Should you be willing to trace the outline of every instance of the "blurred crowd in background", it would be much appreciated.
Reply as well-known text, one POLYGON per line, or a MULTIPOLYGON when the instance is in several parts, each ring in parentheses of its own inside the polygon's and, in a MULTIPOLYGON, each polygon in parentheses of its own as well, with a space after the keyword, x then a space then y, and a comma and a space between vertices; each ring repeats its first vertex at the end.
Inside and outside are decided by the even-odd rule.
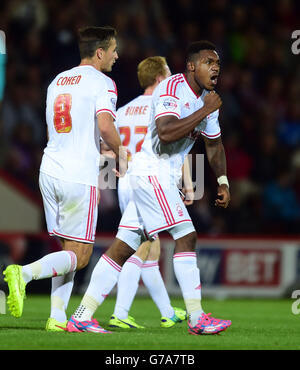
MULTIPOLYGON (((213 207, 216 194, 216 180, 206 162, 205 177, 205 193, 203 198, 188 209, 198 232, 210 235, 220 235, 226 233, 253 234, 299 234, 300 213, 300 55, 293 55, 291 49, 293 30, 300 29, 300 4, 294 0, 257 1, 253 0, 171 0, 98 0, 7 0, 0 3, 0 27, 6 34, 5 90, 2 97, 0 116, 0 168, 15 177, 39 196, 38 175, 41 158, 46 142, 45 101, 47 86, 57 73, 79 64, 80 59, 77 44, 77 28, 88 25, 111 25, 117 29, 119 59, 110 74, 118 86, 118 106, 122 105, 141 93, 136 74, 137 64, 146 57, 153 55, 165 56, 173 73, 183 72, 185 68, 185 50, 189 42, 206 39, 216 44, 221 60, 221 75, 216 89, 223 101, 220 116, 223 142, 226 151, 232 201, 229 208, 224 210, 213 207)), ((120 217, 116 191, 104 190, 101 198, 98 231, 116 231, 120 217)), ((200 140, 193 149, 193 153, 204 151, 203 144, 200 140)))

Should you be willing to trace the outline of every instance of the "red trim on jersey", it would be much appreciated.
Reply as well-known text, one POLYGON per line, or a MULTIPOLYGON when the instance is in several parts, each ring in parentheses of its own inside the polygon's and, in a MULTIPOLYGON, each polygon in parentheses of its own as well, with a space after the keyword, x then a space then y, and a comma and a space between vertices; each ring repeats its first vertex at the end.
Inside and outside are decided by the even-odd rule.
POLYGON ((168 90, 167 89, 167 93, 170 95, 174 95, 172 96, 176 95, 172 92, 174 83, 180 78, 178 76, 173 79, 168 82, 172 82, 171 83, 168 90))
POLYGON ((184 82, 183 78, 182 80, 177 80, 175 83, 173 91, 173 95, 175 96, 177 88, 179 83, 183 83, 184 82))
POLYGON ((167 85, 166 92, 167 95, 176 96, 174 95, 176 94, 172 93, 173 85, 176 81, 182 78, 182 75, 180 74, 178 75, 172 76, 169 80, 167 85))
POLYGON ((114 80, 109 77, 111 80, 114 86, 114 90, 109 90, 107 91, 112 92, 115 93, 118 97, 118 93, 116 84, 114 80))
POLYGON ((163 94, 159 96, 162 97, 167 96, 175 98, 178 100, 180 99, 176 96, 171 95, 167 94, 163 94))
POLYGON ((172 80, 172 78, 170 78, 168 82, 166 90, 166 94, 169 95, 169 86, 172 80))
POLYGON ((159 116, 170 115, 174 115, 178 117, 179 119, 180 117, 180 115, 178 113, 174 112, 164 112, 159 114, 158 113, 155 117, 155 121, 159 116))
POLYGON ((105 111, 110 113, 113 117, 114 118, 116 118, 116 115, 113 113, 114 112, 108 109, 98 109, 100 110, 96 111, 96 115, 97 117, 98 113, 105 111))
POLYGON ((204 132, 205 131, 200 131, 202 135, 209 138, 213 138, 217 137, 221 135, 221 132, 220 132, 217 134, 213 135, 209 135, 204 132))
POLYGON ((171 95, 175 97, 176 95, 176 91, 178 83, 183 82, 184 82, 184 80, 181 75, 173 79, 172 83, 171 84, 170 93, 169 91, 170 95, 171 95))
POLYGON ((185 75, 183 74, 181 75, 184 77, 185 81, 191 90, 198 99, 201 95, 198 95, 193 89, 187 80, 185 75))
POLYGON ((164 226, 153 230, 148 232, 150 234, 158 231, 159 230, 167 229, 173 226, 183 222, 192 222, 191 219, 184 219, 186 220, 182 220, 169 225, 164 226))

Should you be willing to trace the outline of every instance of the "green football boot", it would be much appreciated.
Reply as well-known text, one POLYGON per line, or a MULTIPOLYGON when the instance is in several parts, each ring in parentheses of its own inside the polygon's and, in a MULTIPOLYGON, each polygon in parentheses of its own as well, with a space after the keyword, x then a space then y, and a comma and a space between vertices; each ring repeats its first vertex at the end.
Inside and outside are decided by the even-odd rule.
POLYGON ((172 318, 162 317, 161 318, 161 324, 160 326, 164 328, 168 328, 173 327, 176 323, 180 323, 185 320, 187 319, 187 315, 186 310, 180 309, 182 308, 173 307, 174 311, 174 315, 172 318))
POLYGON ((23 278, 22 273, 22 266, 13 264, 9 265, 3 273, 5 277, 3 280, 7 282, 9 290, 9 294, 7 300, 8 307, 12 315, 17 318, 21 317, 23 312, 23 308, 24 300, 26 297, 25 290, 26 284, 23 278))
POLYGON ((119 319, 114 315, 112 315, 110 320, 109 321, 109 327, 115 327, 125 329, 132 329, 130 328, 139 329, 145 329, 145 327, 140 325, 136 323, 134 318, 132 316, 128 316, 127 319, 119 319))

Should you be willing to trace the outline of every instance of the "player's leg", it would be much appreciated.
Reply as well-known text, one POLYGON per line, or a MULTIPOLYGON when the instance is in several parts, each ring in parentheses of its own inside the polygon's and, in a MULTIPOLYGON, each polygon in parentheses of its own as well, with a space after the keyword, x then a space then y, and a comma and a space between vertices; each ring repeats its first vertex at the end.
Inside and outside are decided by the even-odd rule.
POLYGON ((180 286, 189 317, 188 322, 188 329, 190 334, 198 335, 201 334, 216 334, 228 328, 231 324, 231 320, 222 320, 211 317, 210 314, 205 314, 202 307, 201 300, 201 292, 200 271, 197 265, 197 258, 195 250, 197 236, 195 231, 189 232, 184 236, 182 231, 177 232, 178 226, 176 226, 170 231, 175 241, 175 247, 173 259, 174 272, 180 286))
POLYGON ((119 230, 118 234, 110 247, 104 255, 100 258, 93 271, 89 285, 80 304, 72 316, 68 323, 68 331, 78 331, 76 332, 89 331, 99 333, 106 333, 92 317, 97 309, 112 290, 118 280, 121 269, 126 260, 132 255, 141 243, 141 236, 140 232, 133 230, 119 230), (127 240, 128 244, 124 241, 121 239, 127 240))
POLYGON ((36 261, 25 266, 13 265, 8 266, 4 272, 5 277, 5 281, 7 281, 9 289, 8 306, 13 316, 18 317, 22 316, 23 306, 23 300, 25 297, 25 285, 33 280, 37 280, 59 276, 75 271, 76 267, 77 258, 75 253, 71 251, 61 251, 57 252, 51 253, 36 261))
MULTIPOLYGON (((74 283, 75 271, 62 276, 57 276, 52 278, 51 297, 51 309, 50 316, 47 322, 46 327, 46 331, 64 331, 66 327, 67 323, 67 317, 66 312, 71 295, 74 283)), ((87 265, 87 254, 85 253, 82 258, 79 259, 79 264, 87 265)), ((62 249, 65 250, 65 239, 60 238, 60 241, 62 245, 62 249)), ((99 205, 100 197, 100 192, 98 188, 97 205, 99 205)))
MULTIPOLYGON (((69 239, 60 238, 63 250, 67 250, 75 253, 77 260, 77 270, 84 268, 89 262, 93 249, 93 245, 97 219, 97 206, 99 203, 99 193, 95 203, 96 193, 96 188, 81 185, 78 191, 82 198, 81 207, 78 207, 76 211, 76 222, 72 231, 69 225, 64 226, 62 221, 60 225, 55 226, 52 228, 61 234, 69 233, 83 239, 91 239, 86 243, 82 243, 69 239), (81 234, 75 234, 78 230, 74 230, 80 221, 81 226, 81 234), (85 190, 80 189, 85 186, 85 190)), ((51 301, 51 313, 46 325, 46 330, 51 331, 58 331, 61 327, 65 328, 67 323, 66 311, 74 284, 75 272, 71 272, 62 277, 58 276, 52 278, 51 301)), ((61 206, 61 214, 64 214, 64 208, 69 208, 68 202, 66 202, 66 207, 61 206)), ((67 219, 66 215, 64 218, 67 219)))
POLYGON ((54 332, 63 331, 66 329, 67 321, 67 317, 66 312, 71 295, 74 283, 75 271, 61 276, 57 276, 52 278, 51 283, 51 307, 50 316, 47 321, 46 326, 46 331, 56 331, 54 332))
POLYGON ((9 289, 8 305, 12 315, 19 317, 22 315, 26 284, 33 280, 37 280, 61 276, 82 268, 87 264, 91 254, 94 240, 94 234, 97 217, 96 206, 96 188, 78 184, 64 182, 41 173, 40 176, 40 187, 43 199, 46 219, 48 231, 50 235, 57 235, 63 238, 63 250, 58 252, 51 253, 25 266, 15 265, 8 266, 4 273, 9 289), (77 240, 83 240, 87 242, 80 242, 77 240))
MULTIPOLYGON (((198 268, 195 250, 196 239, 197 237, 194 230, 186 235, 175 239, 175 247, 173 259, 174 272, 180 286, 188 313, 192 322, 200 316, 203 312, 201 304, 201 295, 200 272, 198 268)), ((174 229, 169 231, 173 234, 173 238, 176 238, 175 231, 174 229)))
POLYGON ((150 240, 142 243, 138 249, 124 264, 118 280, 118 287, 116 303, 113 314, 109 322, 109 327, 117 327, 126 329, 131 328, 138 328, 143 329, 144 327, 136 323, 133 317, 128 315, 135 296, 138 289, 142 266, 149 252, 151 244, 150 240))
POLYGON ((22 267, 22 272, 23 278, 26 284, 33 280, 39 280, 52 277, 65 275, 70 272, 77 271, 86 266, 93 250, 93 245, 91 244, 76 242, 77 241, 66 240, 65 243, 64 250, 48 254, 36 261, 22 267))
POLYGON ((176 307, 172 307, 171 304, 170 299, 160 272, 158 261, 160 256, 160 242, 159 237, 151 243, 151 247, 147 258, 142 267, 142 271, 141 276, 144 284, 148 290, 151 297, 157 306, 161 314, 161 327, 168 328, 173 326, 177 323, 182 321, 186 319, 186 311, 182 309, 176 307))
POLYGON ((46 331, 61 331, 65 329, 67 324, 67 317, 66 312, 71 295, 74 283, 75 272, 85 267, 88 263, 93 250, 93 244, 81 243, 69 240, 63 240, 62 242, 63 250, 74 252, 76 256, 77 264, 76 271, 69 272, 65 274, 53 277, 52 276, 51 293, 51 309, 50 316, 46 324, 46 331))
POLYGON ((136 176, 133 180, 134 184, 133 190, 135 198, 135 202, 143 220, 146 229, 150 237, 156 233, 165 230, 169 231, 176 243, 173 261, 175 274, 180 286, 189 316, 190 314, 189 326, 189 330, 191 334, 216 333, 226 329, 231 323, 230 321, 213 319, 204 314, 201 305, 201 296, 200 273, 198 268, 195 250, 196 240, 196 235, 194 227, 184 204, 179 194, 175 183, 168 182, 168 179, 161 179, 155 176, 144 177, 140 176, 136 176))
MULTIPOLYGON (((141 273, 141 267, 149 252, 150 242, 146 241, 139 245, 142 240, 146 239, 143 230, 142 220, 140 220, 135 204, 128 196, 129 189, 127 182, 126 185, 127 193, 119 189, 119 200, 120 208, 123 213, 119 226, 118 237, 129 244, 133 249, 137 250, 124 264, 118 280, 118 287, 116 303, 113 314, 109 322, 109 326, 113 327, 128 328, 144 328, 140 325, 138 325, 132 317, 128 316, 129 311, 136 294, 141 273), (136 235, 138 237, 136 241, 134 240, 136 235)), ((120 189, 124 190, 124 186, 120 189)))

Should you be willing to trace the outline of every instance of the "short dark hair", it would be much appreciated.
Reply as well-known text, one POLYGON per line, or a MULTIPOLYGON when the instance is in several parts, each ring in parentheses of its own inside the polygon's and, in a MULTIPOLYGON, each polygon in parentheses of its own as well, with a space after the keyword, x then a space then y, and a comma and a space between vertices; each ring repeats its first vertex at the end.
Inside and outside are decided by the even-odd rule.
POLYGON ((110 44, 111 39, 115 38, 117 34, 116 30, 112 27, 108 26, 102 27, 88 27, 82 28, 78 30, 79 40, 79 47, 80 55, 81 59, 86 58, 92 58, 98 48, 102 48, 105 50, 107 50, 110 44))
POLYGON ((192 61, 194 58, 196 54, 203 50, 216 50, 216 46, 211 42, 206 40, 200 40, 202 41, 197 41, 190 44, 187 49, 186 54, 186 62, 192 61))

